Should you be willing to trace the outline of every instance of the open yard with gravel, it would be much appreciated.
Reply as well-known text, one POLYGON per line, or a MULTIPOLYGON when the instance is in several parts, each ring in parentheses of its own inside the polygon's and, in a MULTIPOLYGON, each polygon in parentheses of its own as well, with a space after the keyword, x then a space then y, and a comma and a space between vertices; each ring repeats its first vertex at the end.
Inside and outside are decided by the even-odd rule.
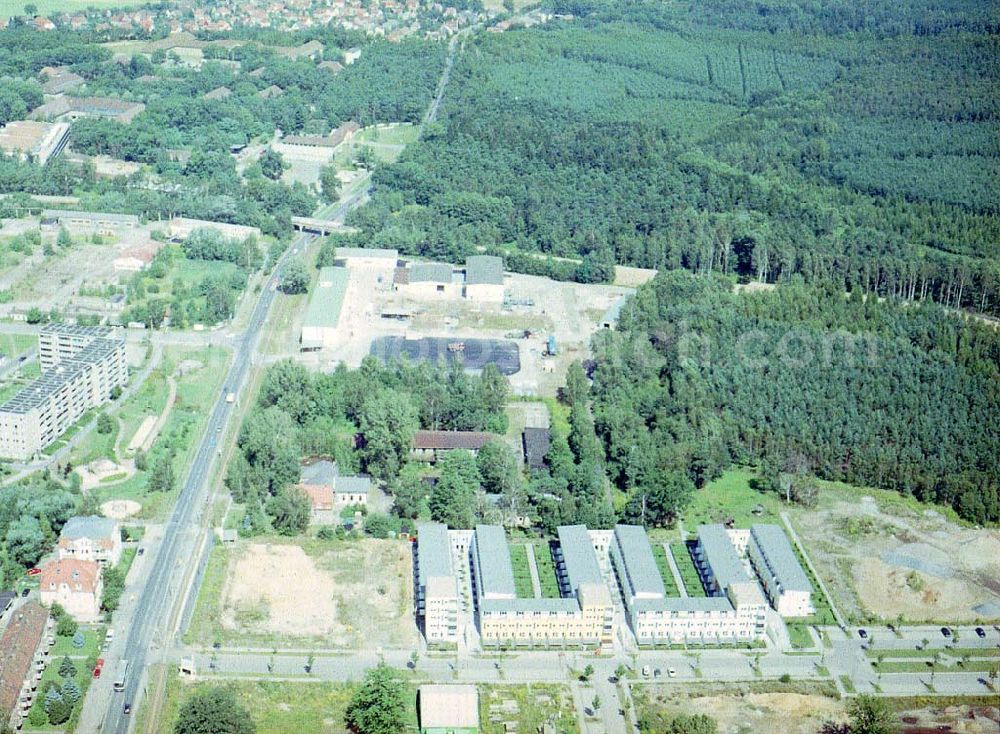
POLYGON ((1000 531, 962 525, 949 509, 923 504, 890 492, 840 486, 820 492, 820 505, 814 510, 797 509, 792 513, 793 521, 807 547, 810 556, 844 614, 855 619, 876 618, 891 620, 965 622, 1000 619, 1000 531))

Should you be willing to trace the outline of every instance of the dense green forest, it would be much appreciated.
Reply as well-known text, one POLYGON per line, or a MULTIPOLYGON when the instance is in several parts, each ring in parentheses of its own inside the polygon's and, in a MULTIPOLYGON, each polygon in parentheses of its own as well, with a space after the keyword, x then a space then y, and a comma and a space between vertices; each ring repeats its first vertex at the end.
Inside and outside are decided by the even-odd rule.
POLYGON ((765 477, 782 472, 812 473, 822 478, 891 489, 954 507, 962 516, 979 523, 1000 522, 1000 335, 990 325, 956 318, 937 305, 881 302, 857 292, 846 297, 833 283, 816 287, 797 281, 769 292, 737 293, 723 278, 675 272, 658 276, 624 308, 617 332, 601 332, 595 340, 593 387, 595 426, 604 446, 611 481, 634 495, 663 497, 662 474, 682 471, 698 486, 713 478, 733 463, 761 465, 765 477))
MULTIPOLYGON (((1000 101, 994 81, 1000 73, 997 6, 958 0, 914 0, 902 4, 774 1, 749 5, 721 0, 689 7, 654 3, 558 2, 550 9, 573 14, 573 19, 469 39, 457 61, 436 123, 395 163, 376 172, 374 201, 352 216, 363 241, 435 257, 457 259, 475 247, 701 272, 719 272, 747 280, 785 283, 798 274, 809 280, 835 280, 847 289, 913 300, 932 298, 950 306, 1000 313, 1000 138, 996 134, 1000 101)), ((521 255, 509 259, 517 268, 544 267, 521 255)), ((575 268, 561 266, 555 276, 582 279, 575 268)))

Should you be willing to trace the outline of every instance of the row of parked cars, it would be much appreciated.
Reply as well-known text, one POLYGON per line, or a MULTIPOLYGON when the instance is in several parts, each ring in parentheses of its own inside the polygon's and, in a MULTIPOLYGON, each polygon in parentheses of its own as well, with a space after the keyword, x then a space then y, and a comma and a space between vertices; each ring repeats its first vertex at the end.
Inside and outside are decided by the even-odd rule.
MULTIPOLYGON (((952 629, 946 626, 942 626, 940 629, 942 636, 949 639, 953 637, 952 629)), ((976 627, 974 630, 979 638, 986 638, 986 632, 983 627, 976 627)), ((868 639, 869 635, 868 630, 859 627, 858 632, 859 637, 863 639, 868 639)))

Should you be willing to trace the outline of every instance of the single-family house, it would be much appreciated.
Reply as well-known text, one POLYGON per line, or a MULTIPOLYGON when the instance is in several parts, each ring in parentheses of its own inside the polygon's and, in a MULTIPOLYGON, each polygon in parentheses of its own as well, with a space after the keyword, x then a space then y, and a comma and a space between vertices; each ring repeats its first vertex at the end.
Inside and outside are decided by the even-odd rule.
POLYGON ((61 531, 58 543, 58 558, 63 559, 75 559, 115 565, 120 561, 122 550, 122 542, 119 524, 113 519, 97 516, 77 516, 69 519, 61 531))

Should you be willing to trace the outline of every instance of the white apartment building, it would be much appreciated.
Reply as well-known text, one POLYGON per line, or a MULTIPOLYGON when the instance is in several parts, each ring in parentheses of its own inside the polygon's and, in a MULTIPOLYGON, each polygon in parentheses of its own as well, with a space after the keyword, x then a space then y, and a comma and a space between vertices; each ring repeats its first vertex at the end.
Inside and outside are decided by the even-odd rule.
POLYGON ((476 528, 471 551, 479 631, 484 644, 537 645, 611 645, 613 633, 613 607, 609 591, 601 575, 593 545, 584 526, 559 527, 560 548, 558 561, 561 598, 517 598, 509 547, 502 527, 481 525, 476 528))
POLYGON ((417 592, 416 596, 417 616, 428 644, 453 644, 458 642, 458 613, 459 609, 458 582, 452 565, 451 544, 447 527, 439 522, 419 525, 417 535, 417 592))
POLYGON ((60 534, 57 551, 60 559, 72 558, 104 564, 116 565, 120 560, 122 552, 121 532, 118 523, 113 519, 97 516, 71 517, 64 526, 60 534))
MULTIPOLYGON (((766 601, 756 585, 743 570, 741 577, 730 568, 719 569, 727 582, 718 593, 705 597, 669 597, 644 529, 639 526, 617 525, 615 529, 610 551, 612 562, 618 577, 626 607, 626 615, 638 643, 642 645, 689 642, 700 643, 749 642, 763 638, 765 631, 766 601)), ((708 554, 723 564, 732 560, 715 547, 715 539, 710 532, 705 545, 711 549, 708 554)), ((726 537, 726 546, 732 555, 736 555, 735 549, 726 537)))
POLYGON ((110 400, 113 388, 127 384, 128 375, 124 337, 113 335, 110 328, 49 324, 39 334, 39 358, 42 375, 0 407, 0 456, 26 461, 57 438, 89 409, 99 406, 110 400))
POLYGON ((749 557, 761 581, 770 603, 782 617, 806 617, 816 612, 811 599, 812 585, 800 564, 784 531, 779 526, 772 524, 755 524, 750 531, 749 557))

